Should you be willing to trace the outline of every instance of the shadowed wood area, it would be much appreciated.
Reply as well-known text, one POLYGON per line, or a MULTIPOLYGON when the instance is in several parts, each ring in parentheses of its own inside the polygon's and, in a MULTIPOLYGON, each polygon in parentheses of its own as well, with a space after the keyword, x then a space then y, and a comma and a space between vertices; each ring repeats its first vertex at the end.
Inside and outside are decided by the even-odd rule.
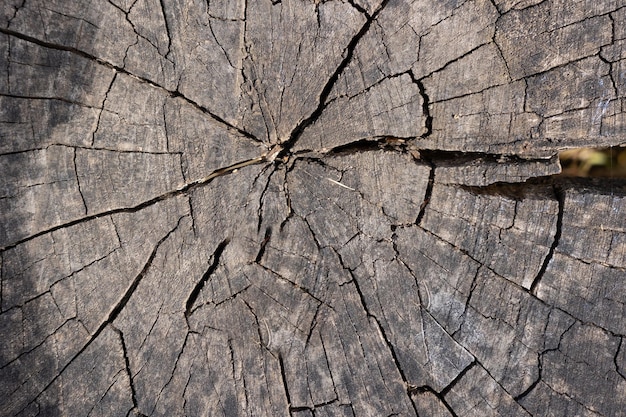
POLYGON ((287 416, 626 416, 626 186, 623 180, 560 177, 559 151, 582 147, 601 148, 626 144, 626 0, 252 0, 3 0, 0 13, 0 416, 287 416))

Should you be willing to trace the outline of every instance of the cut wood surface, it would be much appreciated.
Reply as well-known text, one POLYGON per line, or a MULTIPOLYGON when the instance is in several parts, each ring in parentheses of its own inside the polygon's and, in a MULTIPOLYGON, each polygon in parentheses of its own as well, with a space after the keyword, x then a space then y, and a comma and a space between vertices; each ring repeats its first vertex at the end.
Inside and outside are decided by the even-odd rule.
POLYGON ((0 6, 0 410, 1 416, 482 416, 626 416, 626 185, 609 179, 584 181, 561 178, 557 151, 578 147, 606 147, 626 143, 626 0, 565 0, 190 0, 3 0, 0 6))

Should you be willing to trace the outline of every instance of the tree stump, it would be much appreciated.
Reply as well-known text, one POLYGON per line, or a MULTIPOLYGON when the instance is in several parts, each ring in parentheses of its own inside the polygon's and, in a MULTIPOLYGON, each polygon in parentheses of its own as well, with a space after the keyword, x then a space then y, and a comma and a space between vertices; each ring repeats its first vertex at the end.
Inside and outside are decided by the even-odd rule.
POLYGON ((560 179, 559 149, 626 144, 626 1, 514 0, 253 0, 113 0, 96 2, 63 0, 5 0, 0 8, 0 341, 0 415, 149 416, 285 416, 626 416, 626 186, 616 181, 560 179))

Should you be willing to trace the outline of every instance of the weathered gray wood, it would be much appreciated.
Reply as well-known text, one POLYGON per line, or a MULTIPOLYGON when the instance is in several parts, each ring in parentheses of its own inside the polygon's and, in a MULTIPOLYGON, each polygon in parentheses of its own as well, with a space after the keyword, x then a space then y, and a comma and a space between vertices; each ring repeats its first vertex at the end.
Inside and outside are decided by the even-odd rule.
POLYGON ((79 415, 509 416, 624 416, 626 408, 626 186, 616 181, 577 181, 560 179, 557 151, 570 147, 626 144, 626 1, 510 0, 194 1, 118 0, 89 4, 67 0, 4 1, 0 8, 0 416, 79 415))

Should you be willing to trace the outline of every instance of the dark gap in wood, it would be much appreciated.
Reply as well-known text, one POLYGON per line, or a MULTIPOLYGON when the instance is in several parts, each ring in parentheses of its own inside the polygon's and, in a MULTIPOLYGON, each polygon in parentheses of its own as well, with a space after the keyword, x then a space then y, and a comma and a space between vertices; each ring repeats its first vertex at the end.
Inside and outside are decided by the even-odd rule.
POLYGON ((133 409, 137 409, 138 407, 136 390, 130 368, 130 363, 123 333, 121 330, 114 326, 111 327, 119 335, 122 347, 123 354, 125 363, 125 367, 127 375, 129 379, 129 383, 131 391, 131 397, 133 405, 133 409))
POLYGON ((486 195, 502 197, 517 201, 521 201, 525 199, 529 196, 537 197, 554 198, 554 194, 553 187, 556 182, 552 176, 540 177, 532 178, 524 182, 514 183, 499 182, 485 186, 477 186, 459 185, 457 186, 475 195, 486 195))
POLYGON ((261 260, 264 254, 267 244, 271 238, 272 234, 272 229, 271 227, 267 227, 265 231, 264 239, 261 243, 261 245, 254 262, 258 264, 261 260))
POLYGON ((383 143, 384 139, 360 139, 360 140, 348 143, 343 145, 337 146, 329 150, 327 154, 330 155, 340 155, 351 154, 361 152, 374 151, 379 149, 383 143))
MULTIPOLYGON (((377 326, 390 353, 396 367, 406 387, 410 385, 406 376, 401 366, 393 345, 388 337, 384 328, 378 318, 369 311, 364 295, 360 287, 357 279, 352 270, 346 268, 340 255, 336 253, 340 260, 340 263, 343 268, 348 271, 352 278, 353 283, 367 317, 373 319, 377 326)), ((412 400, 411 403, 417 416, 418 413, 415 405, 412 400)), ((410 401, 411 399, 407 390, 407 395, 410 401)))
POLYGON ((0 27, 0 33, 20 39, 50 49, 70 52, 95 62, 106 67, 114 70, 118 73, 126 74, 152 86, 167 92, 172 97, 179 97, 216 121, 224 125, 228 130, 235 131, 241 135, 256 142, 262 142, 259 138, 248 132, 233 125, 210 111, 198 103, 187 97, 178 91, 172 91, 160 85, 153 81, 141 76, 132 73, 123 68, 103 60, 76 48, 43 41, 34 37, 17 32, 13 30, 0 27))
POLYGON ((99 326, 82 348, 68 360, 68 362, 58 372, 46 386, 41 389, 39 394, 24 407, 20 412, 24 410, 39 398, 52 385, 77 358, 84 353, 89 346, 95 341, 106 327, 114 322, 120 313, 125 307, 143 278, 147 273, 162 243, 169 238, 172 233, 179 227, 180 223, 185 216, 181 216, 174 227, 163 237, 157 242, 153 250, 141 271, 134 279, 130 286, 109 314, 109 315, 99 326))
POLYGON ((302 407, 292 407, 292 405, 287 382, 286 378, 286 374, 282 355, 279 351, 277 356, 279 365, 281 378, 290 414, 290 416, 295 408, 296 410, 302 407))
POLYGON ((362 7, 362 6, 358 4, 353 0, 348 0, 348 3, 357 10, 364 15, 369 18, 370 17, 366 9, 362 7))
POLYGON ((118 208, 90 215, 48 228, 18 240, 3 247, 0 247, 0 251, 2 251, 13 248, 21 244, 46 234, 84 222, 109 215, 120 213, 134 213, 167 199, 181 195, 184 195, 195 188, 206 185, 212 182, 215 178, 233 173, 239 169, 251 165, 259 164, 265 162, 265 157, 258 157, 245 161, 236 163, 232 165, 214 170, 212 173, 205 177, 185 184, 177 189, 162 194, 131 207, 126 207, 118 208))
POLYGON ((614 366, 615 364, 616 371, 622 378, 626 380, 626 373, 623 373, 618 363, 618 356, 620 352, 623 347, 624 337, 620 335, 620 341, 617 349, 615 354, 613 358, 614 366))
POLYGON ((229 242, 229 239, 225 239, 219 244, 214 253, 212 258, 213 258, 207 270, 203 275, 201 279, 196 284, 192 290, 185 304, 185 317, 188 318, 191 313, 191 309, 204 286, 208 280, 216 270, 219 264, 220 258, 225 249, 229 242))
POLYGON ((562 231, 562 227, 564 211, 565 194, 562 188, 555 186, 553 191, 558 202, 558 213, 556 223, 556 230, 552 244, 547 254, 539 271, 533 281, 529 289, 530 293, 536 295, 536 288, 543 277, 553 257, 555 250, 559 243, 562 231))
POLYGON ((456 376, 440 393, 441 397, 444 398, 459 381, 464 377, 467 372, 475 366, 477 365, 477 362, 475 358, 471 363, 456 376))
POLYGON ((443 165, 448 166, 461 166, 473 162, 490 162, 504 164, 538 162, 552 163, 556 160, 556 156, 544 158, 529 159, 514 155, 507 155, 478 152, 453 151, 426 149, 418 149, 421 155, 427 157, 437 166, 443 165))
POLYGON ((421 80, 416 79, 412 71, 409 71, 408 73, 413 83, 417 85, 419 91, 422 98, 422 111, 425 118, 425 124, 426 132, 420 137, 424 139, 428 137, 432 134, 432 130, 433 118, 430 112, 430 98, 426 92, 425 86, 421 80))
POLYGON ((379 13, 384 9, 389 0, 383 0, 382 2, 373 14, 367 17, 366 22, 351 40, 345 50, 345 56, 327 82, 323 88, 319 98, 319 102, 317 108, 312 112, 310 116, 301 121, 294 129, 287 140, 282 143, 282 149, 276 157, 282 158, 288 154, 306 128, 313 124, 319 117, 327 106, 327 100, 334 86, 345 69, 352 60, 355 49, 359 42, 366 34, 379 13))
POLYGON ((422 386, 409 386, 406 391, 411 395, 415 395, 427 392, 433 394, 445 407, 448 411, 452 417, 458 417, 458 416, 447 402, 443 396, 438 392, 428 385, 422 386))
POLYGON ((419 226, 425 214, 425 211, 432 196, 433 189, 435 181, 435 166, 431 159, 426 155, 420 154, 420 158, 428 164, 430 168, 428 181, 424 196, 423 202, 421 203, 418 215, 414 223, 419 226))
POLYGON ((531 392, 532 392, 542 379, 543 363, 543 354, 546 352, 541 352, 538 356, 538 374, 537 378, 533 381, 529 387, 521 393, 513 398, 518 404, 522 400, 531 392))

